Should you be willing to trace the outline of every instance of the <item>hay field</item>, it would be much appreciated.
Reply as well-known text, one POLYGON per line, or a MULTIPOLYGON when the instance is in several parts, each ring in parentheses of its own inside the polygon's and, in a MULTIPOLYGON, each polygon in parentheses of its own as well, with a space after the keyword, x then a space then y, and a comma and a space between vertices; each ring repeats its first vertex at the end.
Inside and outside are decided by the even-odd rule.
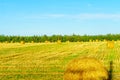
POLYGON ((119 80, 120 78, 120 42, 118 41, 116 41, 114 47, 115 48, 108 48, 107 46, 107 42, 87 42, 61 43, 60 44, 56 43, 28 43, 24 44, 16 43, 0 43, 0 80, 63 80, 63 76, 64 74, 65 68, 68 62, 76 58, 85 56, 92 57, 96 58, 103 63, 108 70, 109 70, 109 64, 110 60, 113 60, 113 80, 119 80))

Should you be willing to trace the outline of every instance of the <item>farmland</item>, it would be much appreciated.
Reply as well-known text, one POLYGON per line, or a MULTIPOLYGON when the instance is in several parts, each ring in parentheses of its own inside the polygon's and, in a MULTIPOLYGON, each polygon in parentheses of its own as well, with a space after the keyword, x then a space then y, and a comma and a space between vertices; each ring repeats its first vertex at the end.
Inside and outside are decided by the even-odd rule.
POLYGON ((107 42, 103 41, 101 42, 68 42, 60 43, 27 43, 23 44, 17 43, 0 43, 0 80, 63 80, 63 77, 65 69, 66 66, 69 61, 75 58, 87 56, 88 57, 93 57, 97 58, 100 62, 104 64, 108 71, 109 69, 109 63, 112 59, 113 63, 113 80, 119 80, 120 76, 120 41, 115 41, 113 45, 115 46, 111 48, 108 48, 107 46, 107 42))

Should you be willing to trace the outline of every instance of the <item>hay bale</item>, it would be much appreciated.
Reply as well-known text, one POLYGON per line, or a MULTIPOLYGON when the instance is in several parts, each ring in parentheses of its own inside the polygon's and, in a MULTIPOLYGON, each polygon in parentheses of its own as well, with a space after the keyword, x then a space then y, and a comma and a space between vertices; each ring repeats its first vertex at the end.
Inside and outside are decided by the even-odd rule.
POLYGON ((114 47, 114 43, 115 45, 114 41, 108 41, 107 44, 107 48, 113 49, 114 47))
POLYGON ((61 44, 61 40, 59 40, 58 39, 57 44, 61 44))
POLYGON ((6 41, 4 42, 7 44, 10 42, 6 41))
POLYGON ((51 42, 46 40, 45 43, 47 44, 51 42))
POLYGON ((34 42, 35 41, 31 41, 32 45, 34 42))
POLYGON ((24 44, 25 44, 25 41, 22 41, 19 43, 24 44))
POLYGON ((66 43, 70 43, 69 39, 67 42, 66 40, 66 43))
POLYGON ((85 58, 80 58, 72 60, 68 65, 67 64, 66 70, 64 74, 64 80, 107 80, 108 78, 108 72, 100 62, 93 58, 83 57, 85 58))

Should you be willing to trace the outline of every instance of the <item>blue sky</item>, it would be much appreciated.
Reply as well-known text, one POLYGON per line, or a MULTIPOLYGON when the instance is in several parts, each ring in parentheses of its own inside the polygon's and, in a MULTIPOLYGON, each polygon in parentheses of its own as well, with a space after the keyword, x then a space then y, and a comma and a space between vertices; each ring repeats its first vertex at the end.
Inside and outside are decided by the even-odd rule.
POLYGON ((67 35, 76 34, 83 35, 85 34, 90 35, 107 34, 109 33, 116 34, 120 33, 120 0, 0 0, 0 34, 7 35, 45 35, 43 34, 51 35, 56 34, 67 35))

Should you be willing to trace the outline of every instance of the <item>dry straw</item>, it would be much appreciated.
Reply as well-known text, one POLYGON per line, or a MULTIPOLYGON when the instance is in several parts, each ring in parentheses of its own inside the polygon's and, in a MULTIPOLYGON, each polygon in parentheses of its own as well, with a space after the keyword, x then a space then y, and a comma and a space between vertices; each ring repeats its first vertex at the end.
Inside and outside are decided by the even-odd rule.
POLYGON ((61 40, 58 40, 57 43, 60 44, 61 44, 61 40))
POLYGON ((99 42, 98 38, 97 40, 96 38, 96 42, 99 42))
POLYGON ((24 44, 25 44, 25 41, 22 41, 19 43, 24 44))
POLYGON ((92 42, 91 38, 89 41, 90 42, 92 42))
POLYGON ((114 41, 108 41, 107 44, 107 48, 111 48, 110 49, 114 48, 114 41))
POLYGON ((66 40, 66 43, 70 43, 69 39, 67 42, 66 40))
POLYGON ((31 43, 34 43, 34 41, 31 41, 31 43))
POLYGON ((46 40, 45 43, 47 43, 47 44, 51 42, 46 40))
POLYGON ((64 80, 107 80, 108 78, 108 72, 100 62, 93 58, 90 58, 86 57, 84 58, 80 58, 72 60, 68 65, 67 64, 66 70, 64 74, 64 80))
POLYGON ((5 41, 6 44, 10 42, 6 41, 5 41))

